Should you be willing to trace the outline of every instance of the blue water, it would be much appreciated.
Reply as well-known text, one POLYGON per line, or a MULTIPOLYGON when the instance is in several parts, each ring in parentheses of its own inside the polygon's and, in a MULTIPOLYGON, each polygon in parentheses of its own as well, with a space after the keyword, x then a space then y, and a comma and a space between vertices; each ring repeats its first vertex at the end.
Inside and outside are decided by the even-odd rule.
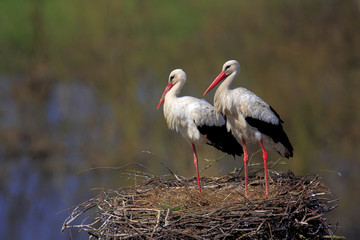
POLYGON ((103 137, 103 128, 106 120, 112 117, 109 106, 98 98, 93 88, 79 83, 75 80, 70 83, 56 83, 51 86, 48 97, 41 101, 37 100, 29 103, 16 93, 20 87, 24 85, 25 77, 1 76, 0 81, 0 198, 0 239, 88 239, 87 234, 67 231, 60 232, 63 222, 70 213, 66 209, 97 195, 97 191, 90 191, 96 182, 104 180, 104 176, 95 173, 87 174, 78 174, 79 170, 89 167, 87 149, 95 148, 103 137))

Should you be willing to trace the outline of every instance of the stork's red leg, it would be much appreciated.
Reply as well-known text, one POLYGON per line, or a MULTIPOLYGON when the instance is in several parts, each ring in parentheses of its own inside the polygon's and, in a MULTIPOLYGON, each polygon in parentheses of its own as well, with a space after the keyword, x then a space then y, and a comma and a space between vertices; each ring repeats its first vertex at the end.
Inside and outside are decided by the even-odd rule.
POLYGON ((244 139, 242 139, 242 143, 244 154, 244 167, 245 183, 245 197, 248 197, 247 191, 248 181, 248 155, 246 145, 246 143, 244 139))
POLYGON ((200 180, 198 168, 198 160, 196 152, 196 149, 194 144, 192 144, 193 151, 194 157, 194 164, 196 168, 196 171, 198 183, 199 193, 201 193, 201 189, 200 180))
POLYGON ((269 188, 268 177, 267 160, 267 153, 265 148, 262 142, 262 140, 259 141, 263 154, 264 166, 265 175, 266 189, 266 197, 270 196, 269 195, 269 188))

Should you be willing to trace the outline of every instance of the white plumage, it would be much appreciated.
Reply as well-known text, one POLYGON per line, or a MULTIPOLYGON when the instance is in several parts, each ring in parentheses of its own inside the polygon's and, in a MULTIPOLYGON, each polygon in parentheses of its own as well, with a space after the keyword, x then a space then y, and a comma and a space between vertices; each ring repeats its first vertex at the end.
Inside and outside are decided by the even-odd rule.
POLYGON ((225 120, 221 114, 216 114, 212 105, 205 100, 187 96, 179 97, 178 96, 186 81, 186 75, 184 71, 180 69, 176 69, 170 73, 169 80, 159 103, 158 108, 164 103, 164 114, 168 127, 171 129, 181 133, 184 138, 192 145, 194 153, 194 162, 198 178, 199 192, 201 192, 196 151, 194 144, 209 144, 227 153, 240 156, 242 153, 242 148, 231 134, 227 132, 225 124, 226 124, 225 120))
POLYGON ((259 129, 250 125, 246 120, 246 118, 251 118, 259 120, 265 123, 269 123, 275 125, 279 125, 281 120, 273 111, 268 104, 249 90, 240 87, 235 89, 230 89, 227 91, 217 91, 214 98, 214 104, 216 112, 224 114, 227 118, 228 122, 227 123, 228 129, 238 133, 234 136, 241 142, 243 137, 247 141, 259 141, 261 140, 266 148, 275 150, 283 156, 287 156, 291 153, 284 145, 275 143, 271 137, 262 133, 259 129))
POLYGON ((170 129, 175 130, 181 133, 186 140, 190 143, 203 144, 207 143, 207 139, 206 136, 201 135, 197 127, 205 125, 210 126, 221 126, 225 124, 225 119, 221 116, 217 119, 213 106, 204 100, 196 99, 198 98, 183 96, 185 97, 177 97, 173 95, 171 89, 165 97, 164 110, 164 114, 167 124, 170 129))
POLYGON ((266 185, 266 194, 268 197, 267 160, 267 154, 266 149, 275 149, 280 155, 288 158, 293 155, 293 149, 290 142, 283 129, 282 124, 283 122, 280 117, 272 107, 259 97, 247 89, 239 87, 240 88, 230 89, 230 84, 238 74, 240 70, 240 64, 235 60, 230 60, 225 63, 221 72, 205 92, 204 95, 214 87, 221 81, 223 81, 215 92, 214 101, 214 105, 216 113, 226 115, 228 130, 232 132, 238 141, 243 143, 244 155, 245 179, 245 193, 247 196, 247 169, 248 157, 246 149, 246 141, 258 141, 262 149, 264 162, 266 185))

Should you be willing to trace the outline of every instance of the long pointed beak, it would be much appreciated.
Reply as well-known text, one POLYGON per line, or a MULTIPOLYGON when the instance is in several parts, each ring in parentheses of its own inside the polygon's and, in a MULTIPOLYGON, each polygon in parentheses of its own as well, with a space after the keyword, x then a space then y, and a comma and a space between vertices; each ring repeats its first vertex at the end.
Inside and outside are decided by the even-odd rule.
POLYGON ((163 103, 165 99, 165 96, 170 89, 174 86, 172 83, 168 83, 164 91, 157 107, 158 110, 163 103))
POLYGON ((215 79, 204 93, 203 95, 204 97, 207 93, 208 92, 213 88, 222 80, 226 77, 226 76, 225 72, 221 72, 215 79))

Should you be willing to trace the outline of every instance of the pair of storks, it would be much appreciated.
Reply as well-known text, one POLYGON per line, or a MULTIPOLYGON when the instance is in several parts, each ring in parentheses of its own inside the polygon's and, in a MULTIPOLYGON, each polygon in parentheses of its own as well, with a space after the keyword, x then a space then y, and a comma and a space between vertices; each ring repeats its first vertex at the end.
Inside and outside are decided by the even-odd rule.
POLYGON ((198 167, 198 161, 195 144, 208 144, 228 154, 241 156, 244 153, 245 196, 248 196, 247 186, 248 184, 247 170, 248 164, 248 155, 246 145, 246 141, 255 141, 259 142, 263 154, 266 188, 266 196, 269 196, 268 170, 267 167, 267 153, 266 149, 274 149, 283 157, 289 158, 293 156, 293 148, 286 134, 283 129, 282 121, 278 113, 268 104, 259 97, 247 89, 239 87, 240 88, 230 89, 230 84, 240 72, 240 64, 235 60, 230 60, 224 64, 221 72, 212 83, 205 92, 204 95, 221 82, 222 82, 215 93, 214 100, 214 107, 205 100, 187 96, 180 97, 178 96, 186 81, 186 73, 181 69, 176 69, 170 73, 168 83, 158 105, 158 109, 164 102, 164 114, 168 127, 173 130, 179 131, 186 140, 192 145, 198 183, 199 192, 201 193, 201 188, 198 167))

